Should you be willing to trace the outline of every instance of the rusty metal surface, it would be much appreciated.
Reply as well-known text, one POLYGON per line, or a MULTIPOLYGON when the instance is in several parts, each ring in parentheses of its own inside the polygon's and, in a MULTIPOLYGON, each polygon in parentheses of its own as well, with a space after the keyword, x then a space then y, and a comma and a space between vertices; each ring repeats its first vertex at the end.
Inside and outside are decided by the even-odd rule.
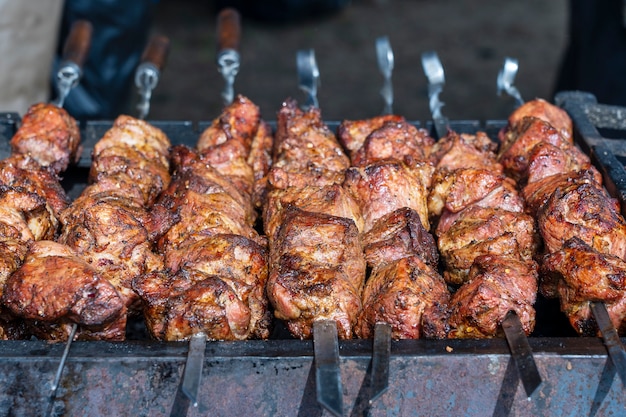
MULTIPOLYGON (((398 341, 392 343, 389 390, 370 406, 367 387, 371 363, 371 341, 340 341, 340 364, 346 416, 485 415, 529 416, 548 415, 593 416, 617 416, 626 414, 624 389, 599 339, 563 338, 530 338, 537 365, 545 380, 531 399, 527 399, 504 340, 478 341, 398 341)), ((103 416, 169 416, 180 386, 187 347, 184 343, 125 342, 121 343, 90 342, 75 342, 54 403, 55 415, 103 416)), ((197 408, 190 407, 188 416, 214 415, 219 416, 327 416, 315 400, 315 381, 312 341, 292 341, 208 342, 197 408)), ((34 341, 24 342, 4 342, 0 344, 0 415, 42 415, 48 404, 50 386, 63 345, 34 341)))

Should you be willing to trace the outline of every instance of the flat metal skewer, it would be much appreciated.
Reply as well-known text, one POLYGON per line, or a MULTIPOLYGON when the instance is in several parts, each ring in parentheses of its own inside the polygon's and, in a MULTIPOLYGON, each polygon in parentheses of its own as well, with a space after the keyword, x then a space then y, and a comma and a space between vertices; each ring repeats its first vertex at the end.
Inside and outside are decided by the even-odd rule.
POLYGON ((307 50, 298 50, 296 59, 297 57, 298 84, 300 89, 303 90, 306 95, 306 99, 302 108, 306 110, 312 107, 319 107, 319 104, 317 96, 317 91, 320 84, 320 73, 317 64, 314 50, 311 49, 307 50))
POLYGON ((50 392, 48 411, 46 415, 52 416, 54 401, 60 382, 67 358, 68 358, 71 345, 73 341, 77 331, 77 324, 73 323, 62 355, 51 387, 51 394, 50 392))
POLYGON ((190 338, 189 345, 189 349, 183 375, 182 392, 190 399, 193 406, 198 407, 198 395, 203 369, 207 338, 204 333, 197 333, 190 338))
POLYGON ((383 394, 386 392, 389 386, 389 368, 391 349, 391 324, 382 323, 376 323, 374 333, 371 378, 370 382, 371 392, 369 403, 370 405, 383 394))
POLYGON ((225 106, 230 105, 234 99, 234 84, 235 78, 239 71, 240 65, 240 55, 239 51, 241 34, 240 14, 235 8, 225 8, 218 13, 217 24, 217 37, 218 41, 217 50, 217 66, 225 81, 225 85, 221 95, 225 106))
POLYGON ((502 323, 502 327, 513 358, 517 367, 518 373, 524 387, 526 394, 529 399, 535 391, 542 383, 542 379, 533 356, 533 353, 518 316, 512 309, 507 314, 502 323))
POLYGON ((56 75, 56 80, 57 98, 51 102, 58 107, 63 107, 66 98, 70 92, 79 82, 82 75, 82 67, 87 57, 91 44, 91 38, 93 29, 91 23, 85 20, 77 20, 71 27, 69 35, 65 42, 60 67, 56 75))
POLYGON ((336 323, 331 320, 320 320, 313 323, 314 359, 316 386, 316 394, 318 403, 335 416, 339 417, 343 417, 343 400, 342 385, 339 364, 339 354, 338 339, 336 323))
POLYGON ((137 68, 135 74, 135 84, 139 92, 139 101, 137 105, 138 114, 138 118, 145 119, 149 112, 152 92, 157 86, 169 52, 169 40, 167 37, 155 35, 150 40, 142 56, 140 65, 137 68))
POLYGON ((384 100, 384 105, 383 114, 391 114, 393 111, 392 107, 393 103, 393 89, 391 77, 394 66, 394 57, 388 37, 384 36, 376 39, 376 48, 378 64, 380 70, 384 78, 384 83, 380 92, 384 100))
POLYGON ((607 349, 610 358, 614 365, 623 385, 626 386, 626 353, 620 339, 617 331, 610 318, 605 304, 601 302, 591 302, 591 306, 592 312, 597 323, 604 343, 607 349))
POLYGON ((421 56, 422 67, 428 80, 428 87, 429 105, 434 124, 435 130, 439 138, 446 136, 449 130, 449 120, 442 114, 441 110, 445 103, 441 102, 439 96, 443 90, 445 83, 445 77, 443 67, 437 53, 433 51, 426 51, 421 56))
POLYGON ((503 67, 499 73, 497 79, 497 94, 500 95, 504 92, 515 99, 516 107, 518 107, 524 104, 524 102, 518 89, 513 84, 519 67, 518 60, 514 58, 507 57, 505 59, 503 67))

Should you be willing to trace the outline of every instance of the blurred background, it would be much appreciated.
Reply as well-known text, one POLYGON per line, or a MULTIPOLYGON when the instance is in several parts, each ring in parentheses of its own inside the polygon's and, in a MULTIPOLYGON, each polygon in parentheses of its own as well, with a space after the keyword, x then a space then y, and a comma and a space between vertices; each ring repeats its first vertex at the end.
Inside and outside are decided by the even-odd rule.
MULTIPOLYGON (((242 14, 241 65, 235 81, 235 92, 246 95, 260 106, 264 119, 273 120, 283 101, 290 96, 304 102, 304 93, 298 89, 296 55, 298 50, 313 49, 320 72, 319 103, 325 120, 357 119, 377 115, 384 109, 380 92, 384 80, 377 64, 375 42, 378 37, 388 36, 394 55, 393 85, 394 89, 394 112, 412 120, 429 120, 427 85, 420 58, 423 52, 436 51, 445 69, 446 84, 440 98, 445 103, 443 114, 452 119, 504 119, 514 107, 511 97, 496 95, 496 78, 507 56, 519 60, 519 69, 515 83, 524 99, 539 97, 552 99, 560 63, 564 55, 568 38, 568 2, 564 0, 437 0, 269 0, 263 1, 241 0, 137 0, 130 2, 115 0, 56 0, 47 3, 54 12, 44 10, 38 1, 15 2, 0 0, 1 20, 18 23, 21 33, 10 38, 3 34, 4 56, 18 56, 14 51, 31 51, 38 56, 37 64, 18 64, 17 59, 3 60, 18 68, 4 69, 2 91, 20 90, 17 79, 33 67, 53 75, 54 67, 47 69, 53 36, 38 36, 46 42, 30 39, 39 27, 50 26, 54 34, 59 33, 56 64, 69 23, 77 18, 93 19, 95 40, 86 63, 86 74, 81 82, 99 99, 113 101, 106 112, 95 110, 84 118, 111 118, 120 113, 136 114, 137 91, 131 78, 148 35, 159 34, 169 37, 171 44, 168 61, 152 98, 149 120, 211 120, 219 114, 223 106, 221 94, 224 82, 216 67, 216 16, 221 7, 237 6, 242 14), (8 6, 30 4, 23 17, 12 12, 8 6), (59 20, 62 3, 67 7, 59 20), (40 45, 42 52, 32 45, 40 45)), ((65 107, 85 111, 96 102, 79 101, 80 92, 72 91, 65 107)), ((27 103, 47 98, 39 94, 16 105, 5 103, 3 110, 24 113, 27 103)), ((34 78, 22 84, 42 90, 42 79, 34 78)))

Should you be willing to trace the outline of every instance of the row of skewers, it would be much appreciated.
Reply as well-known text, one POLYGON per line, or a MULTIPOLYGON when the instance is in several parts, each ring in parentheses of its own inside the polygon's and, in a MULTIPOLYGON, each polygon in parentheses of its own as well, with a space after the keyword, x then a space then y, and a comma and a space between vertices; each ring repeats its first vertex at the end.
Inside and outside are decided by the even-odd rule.
MULTIPOLYGON (((11 143, 13 155, 2 163, 2 210, 7 212, 2 241, 12 263, 3 266, 3 333, 7 339, 34 336, 54 340, 124 340, 127 315, 143 315, 151 336, 160 340, 238 340, 269 337, 273 315, 284 322, 293 336, 323 342, 322 334, 346 339, 375 337, 385 323, 388 338, 469 338, 502 337, 512 314, 526 336, 534 331, 534 305, 538 287, 545 296, 558 296, 573 326, 581 335, 595 335, 598 330, 591 312, 592 303, 605 302, 614 327, 624 330, 624 221, 587 156, 573 146, 571 121, 563 111, 541 99, 529 102, 513 113, 500 136, 500 148, 483 133, 469 135, 443 130, 439 140, 393 113, 364 120, 342 121, 335 135, 325 124, 314 99, 303 110, 291 98, 281 105, 274 134, 254 103, 227 90, 225 110, 200 137, 195 147, 172 145, 162 131, 141 120, 121 115, 94 148, 88 186, 74 202, 66 197, 58 179, 81 151, 76 124, 59 106, 33 105, 11 143)), ((342 414, 337 402, 325 405, 336 414, 342 414)))

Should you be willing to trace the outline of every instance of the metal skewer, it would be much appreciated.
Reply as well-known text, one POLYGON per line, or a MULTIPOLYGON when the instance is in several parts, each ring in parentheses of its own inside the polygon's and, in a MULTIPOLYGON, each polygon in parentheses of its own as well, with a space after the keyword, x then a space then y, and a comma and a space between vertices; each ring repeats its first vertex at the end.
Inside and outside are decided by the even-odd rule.
POLYGON ((63 53, 60 67, 56 75, 57 98, 51 102, 58 107, 63 107, 65 99, 70 92, 79 82, 82 75, 82 67, 87 57, 90 47, 93 28, 90 22, 85 20, 77 20, 72 26, 69 34, 64 45, 63 53))
POLYGON ((189 349, 184 370, 182 388, 183 393, 190 399, 193 406, 198 407, 198 395, 203 369, 207 338, 205 334, 201 332, 192 336, 189 342, 189 349))
POLYGON ((380 37, 376 39, 376 48, 378 64, 380 70, 384 78, 384 83, 380 92, 383 98, 385 103, 383 111, 383 114, 392 114, 393 96, 393 88, 391 78, 394 65, 394 57, 388 37, 384 37, 380 37))
POLYGON ((528 398, 530 398, 535 391, 542 383, 542 379, 533 356, 532 350, 529 343, 518 316, 512 309, 507 314, 501 325, 514 360, 521 380, 528 398))
POLYGON ((135 74, 135 83, 139 92, 139 101, 137 105, 139 119, 145 119, 149 112, 152 92, 158 84, 160 75, 164 68, 168 56, 170 43, 168 38, 164 36, 155 35, 150 40, 146 48, 143 53, 140 64, 137 68, 135 74))
POLYGON ((426 51, 421 56, 421 60, 423 69, 428 81, 428 87, 429 105, 434 124, 435 130, 439 138, 446 136, 449 130, 449 120, 442 114, 441 109, 445 104, 439 100, 439 96, 442 91, 445 84, 445 77, 443 67, 436 52, 432 51, 426 51))
POLYGON ((597 323, 609 356, 615 367, 622 382, 626 387, 626 353, 619 337, 617 330, 611 321, 605 304, 601 302, 592 302, 591 305, 592 312, 597 323))
POLYGON ((505 59, 503 67, 499 73, 497 79, 497 93, 499 96, 504 92, 515 99, 516 107, 518 107, 524 104, 524 102, 518 89, 513 84, 519 67, 517 59, 507 57, 505 59))
POLYGON ((391 350, 391 326, 387 323, 376 323, 374 333, 371 380, 370 381, 371 393, 369 401, 370 405, 383 394, 386 392, 389 386, 389 366, 391 350))
POLYGON ((314 358, 316 385, 316 395, 318 403, 335 416, 339 417, 343 417, 343 400, 342 385, 339 364, 339 354, 338 339, 336 323, 331 320, 320 320, 313 323, 314 358))
POLYGON ((311 107, 319 107, 317 96, 317 90, 320 84, 320 73, 316 61, 314 50, 310 49, 308 50, 299 50, 297 53, 297 60, 298 82, 299 88, 304 91, 306 95, 306 99, 302 108, 306 110, 311 107))
POLYGON ((225 8, 218 14, 217 23, 217 37, 218 41, 217 50, 217 62, 218 70, 222 75, 225 81, 225 85, 222 94, 223 101, 225 106, 231 104, 234 98, 234 82, 240 66, 240 57, 239 50, 241 34, 240 16, 238 11, 232 8, 225 8))
POLYGON ((46 414, 51 416, 53 409, 54 401, 65 365, 67 358, 69 354, 70 348, 75 336, 77 329, 77 324, 73 323, 71 328, 60 362, 55 375, 55 378, 52 384, 50 397, 48 411, 46 414))

